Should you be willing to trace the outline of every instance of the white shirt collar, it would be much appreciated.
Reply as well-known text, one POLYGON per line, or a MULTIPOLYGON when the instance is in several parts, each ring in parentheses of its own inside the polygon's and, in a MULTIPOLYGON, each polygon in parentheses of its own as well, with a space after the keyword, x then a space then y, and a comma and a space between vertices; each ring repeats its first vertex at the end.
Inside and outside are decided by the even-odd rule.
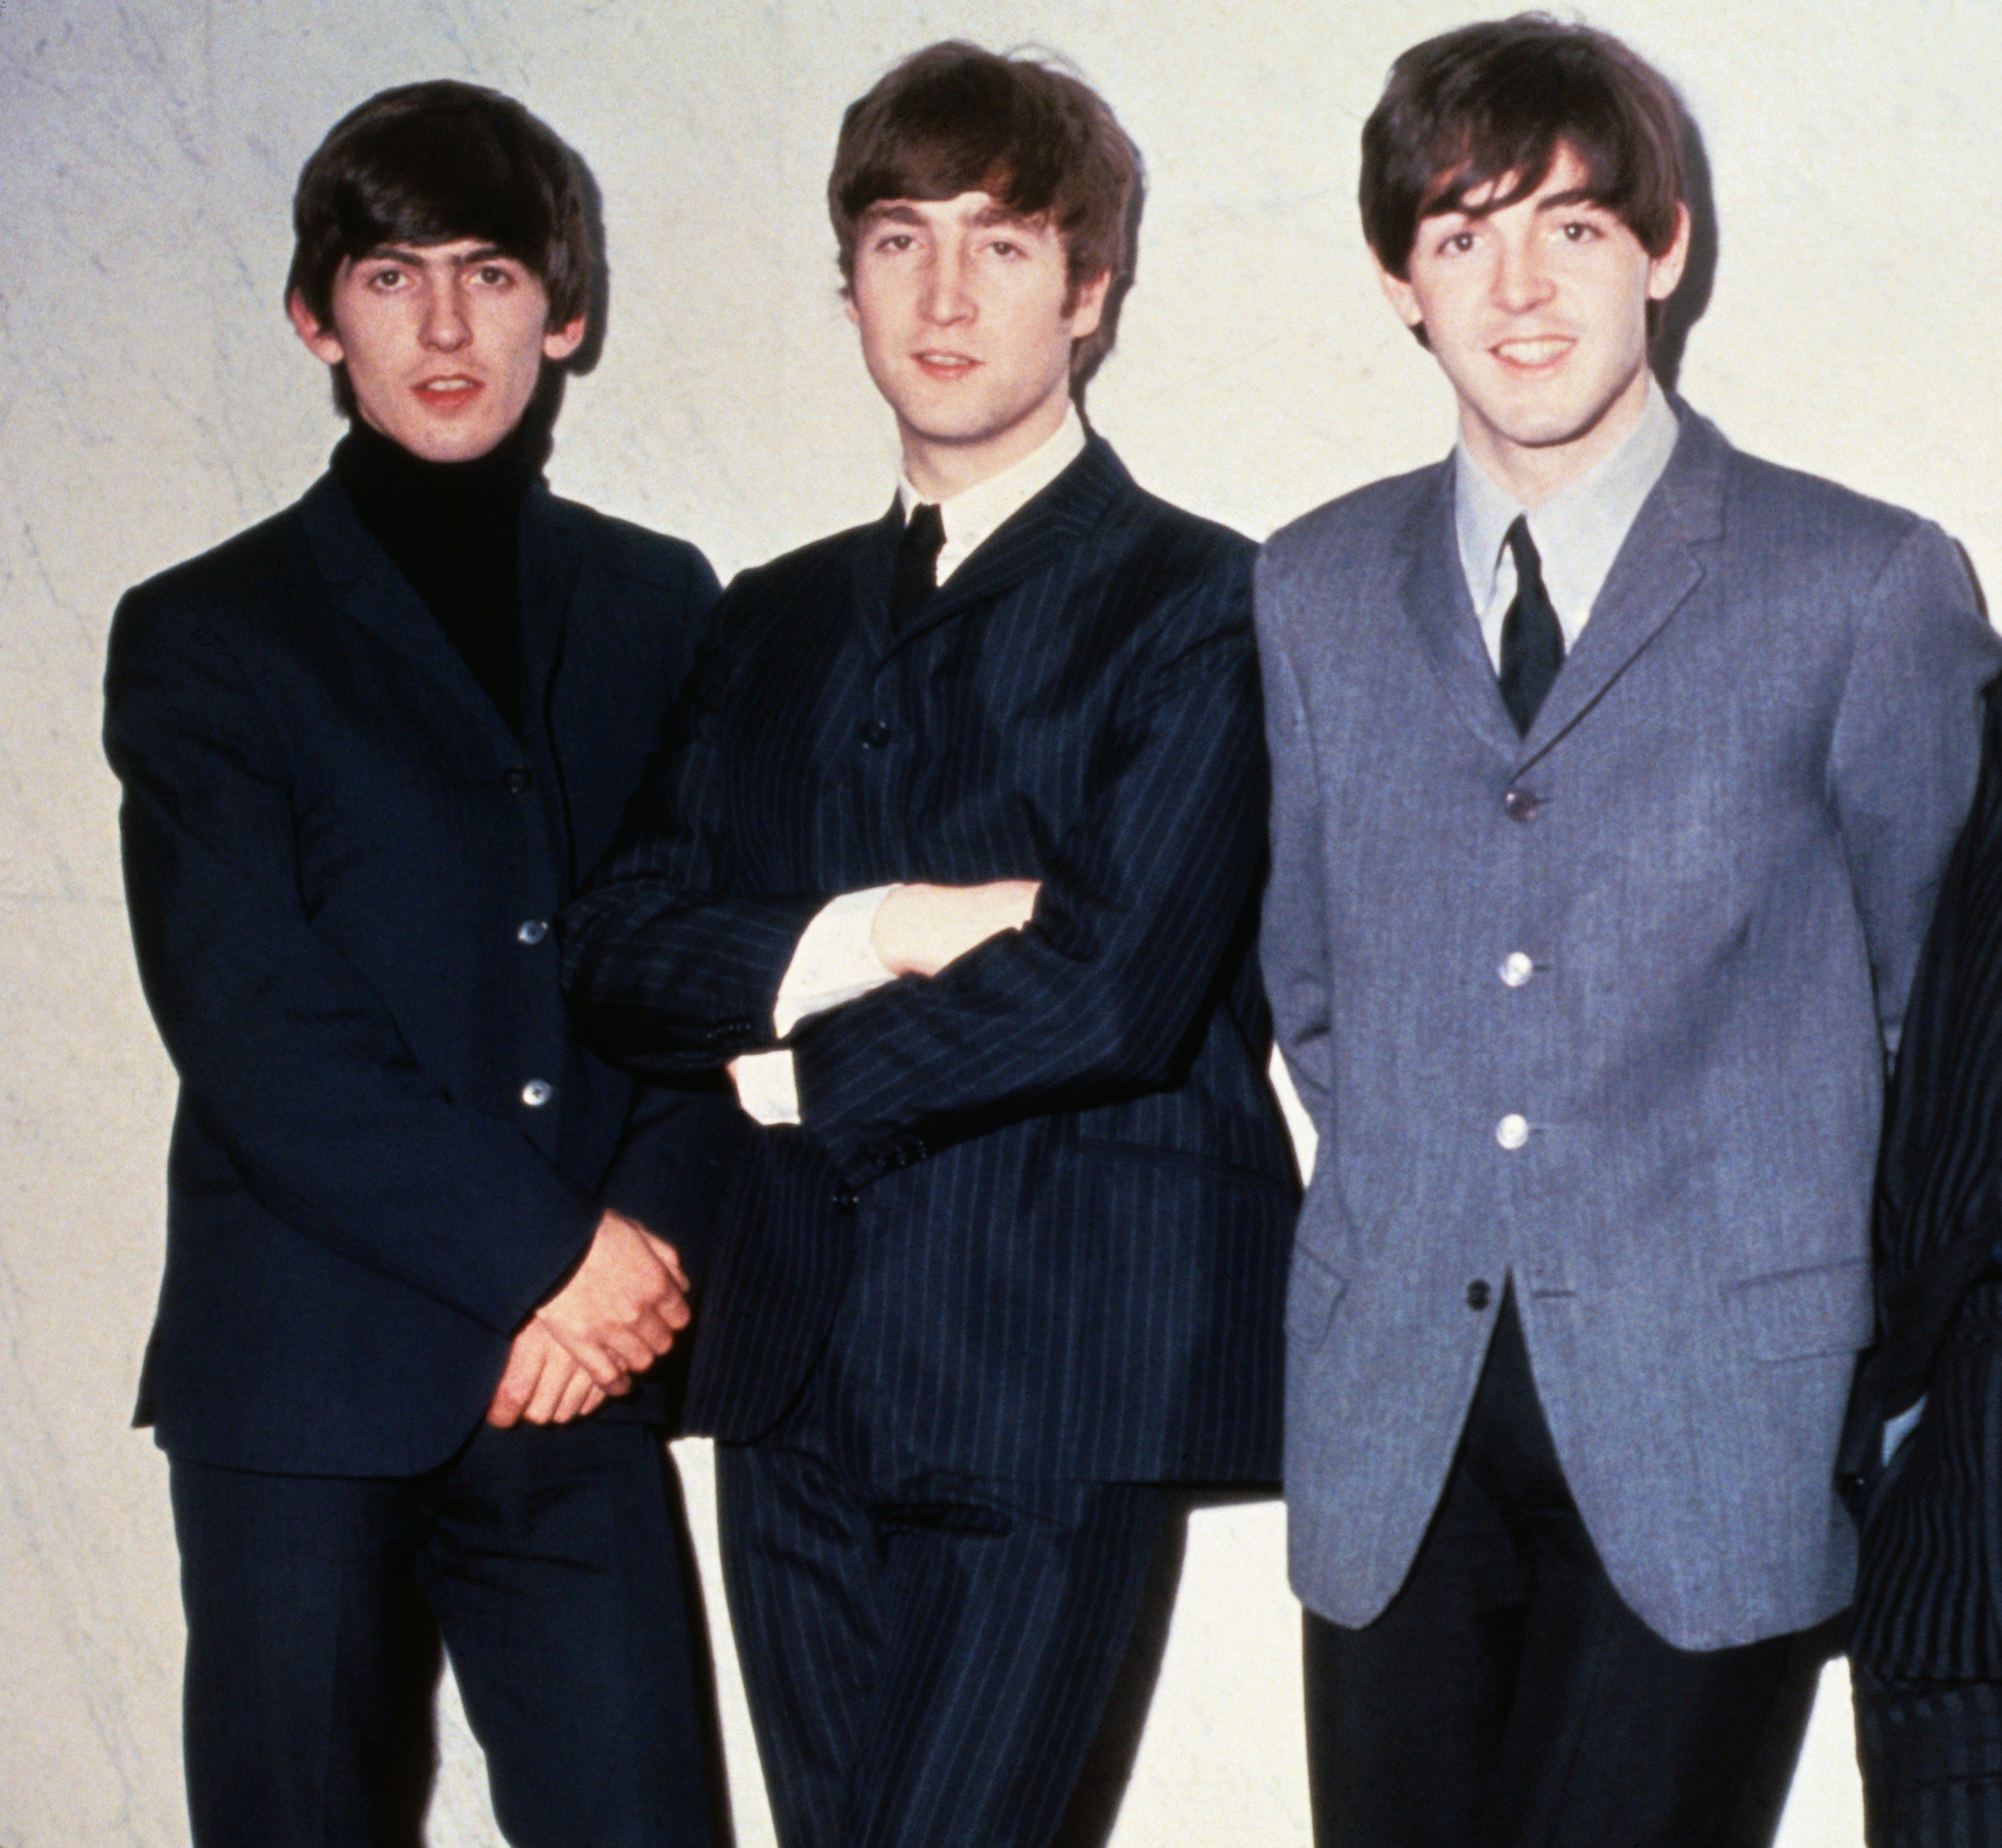
MULTIPOLYGON (((939 503, 945 539, 937 560, 936 581, 942 585, 974 550, 1022 506, 1062 472, 1085 447, 1086 434, 1073 401, 1066 404, 1063 419, 1055 431, 1032 452, 990 477, 939 503)), ((897 493, 905 516, 925 500, 899 470, 897 493)))
POLYGON ((1651 374, 1640 422, 1617 449, 1582 478, 1533 509, 1526 509, 1484 471, 1460 441, 1454 452, 1456 534, 1462 566, 1491 659, 1499 667, 1501 625, 1516 591, 1514 560, 1504 542, 1509 525, 1526 511, 1547 593, 1564 635, 1567 652, 1577 643, 1634 521, 1667 465, 1679 434, 1679 420, 1651 374))

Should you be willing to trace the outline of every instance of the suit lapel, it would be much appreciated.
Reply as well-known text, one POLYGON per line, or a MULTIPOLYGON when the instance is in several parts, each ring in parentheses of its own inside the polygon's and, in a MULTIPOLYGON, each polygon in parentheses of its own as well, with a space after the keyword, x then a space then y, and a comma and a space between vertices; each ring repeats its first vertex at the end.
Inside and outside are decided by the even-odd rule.
POLYGON ((1723 479, 1728 450, 1713 425, 1677 403, 1682 428, 1667 465, 1634 521, 1578 643, 1562 666, 1527 737, 1520 741, 1525 762, 1543 754, 1589 711, 1695 589, 1704 574, 1696 547, 1721 532, 1723 479))
POLYGON ((1088 534, 1118 497, 1134 491, 1131 479, 1105 441, 1093 434, 1076 458, 976 548, 899 636, 888 633, 888 591, 901 523, 892 511, 886 545, 879 557, 874 546, 863 548, 863 556, 877 564, 873 594, 863 598, 864 626, 881 655, 974 607, 989 601, 1032 573, 1048 567, 1053 552, 1088 534))
POLYGON ((519 755, 519 744, 476 678, 413 590, 361 522, 335 479, 330 473, 315 483, 298 505, 317 569, 337 608, 400 654, 468 711, 491 737, 497 749, 511 759, 519 755))
POLYGON ((1484 743, 1511 762, 1522 755, 1523 742, 1502 700, 1495 670, 1486 650, 1460 563, 1455 523, 1451 459, 1432 469, 1431 482, 1417 499, 1397 543, 1402 563, 1398 581, 1400 601, 1459 718, 1484 743))

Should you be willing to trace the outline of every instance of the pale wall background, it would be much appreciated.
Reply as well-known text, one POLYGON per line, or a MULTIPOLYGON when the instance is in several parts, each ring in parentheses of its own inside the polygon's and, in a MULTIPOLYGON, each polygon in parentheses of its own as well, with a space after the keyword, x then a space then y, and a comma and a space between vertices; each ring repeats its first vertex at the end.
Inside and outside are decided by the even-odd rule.
MULTIPOLYGON (((0 1848, 183 1842, 176 1707, 180 1637, 162 1460, 125 1425, 160 1254, 160 1166, 173 1086, 133 981, 118 894, 112 783, 96 754, 97 679, 108 613, 122 588, 290 501, 311 479, 334 435, 323 383, 279 316, 292 179, 324 127, 373 89, 425 75, 466 75, 517 92, 584 152, 603 187, 615 274, 612 336, 602 367, 573 390, 553 474, 560 490, 696 539, 725 574, 884 504, 891 442, 839 312, 821 190, 839 110, 900 53, 941 35, 1059 47, 1111 98, 1153 173, 1140 281, 1092 408, 1143 483, 1257 535, 1328 495, 1442 453, 1450 433, 1445 388, 1376 297, 1354 221, 1356 133, 1397 50, 1467 16, 1463 4, 1143 0, 0 0, 0 1848)), ((1965 540, 1992 594, 2002 581, 2002 10, 1989 0, 1812 5, 1770 0, 1606 0, 1592 15, 1654 57, 1680 85, 1708 143, 1722 242, 1712 305, 1690 341, 1683 388, 1742 446, 1929 511, 1965 540)), ((1115 1840, 1118 1844, 1306 1843, 1294 1608, 1284 1586, 1278 1510, 1268 1503, 1198 1513, 1164 1666, 1115 1840)), ((1790 1848, 1861 1841, 1840 1668, 1827 1679, 1784 1829, 1790 1848)), ((475 1750, 455 1725, 448 1693, 434 1843, 492 1843, 475 1750)), ((739 1841, 771 1839, 713 1585, 739 1841)), ((706 1452, 681 1454, 702 1544, 710 1546, 706 1452)))

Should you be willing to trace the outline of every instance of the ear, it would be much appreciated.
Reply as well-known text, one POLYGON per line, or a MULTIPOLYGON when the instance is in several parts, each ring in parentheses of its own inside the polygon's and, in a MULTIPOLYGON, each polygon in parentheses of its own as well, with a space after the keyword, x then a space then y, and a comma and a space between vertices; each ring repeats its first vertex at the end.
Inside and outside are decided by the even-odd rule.
POLYGON ((1084 339, 1096 332, 1100 326, 1111 277, 1110 267, 1080 284, 1073 290, 1067 312, 1072 340, 1084 339))
POLYGON ((560 361, 569 357, 578 350, 584 340, 587 316, 580 313, 563 326, 546 330, 542 340, 542 350, 546 358, 553 361, 560 361))
POLYGON ((344 361, 344 350, 337 333, 330 327, 323 327, 307 306, 302 291, 295 289, 287 299, 287 313, 300 340, 318 360, 330 366, 339 365, 344 361))
POLYGON ((1393 309, 1407 326, 1415 331, 1422 326, 1424 316, 1415 292, 1409 281, 1390 272, 1372 252, 1372 260, 1379 284, 1393 309))
POLYGON ((1675 236, 1669 248, 1660 257, 1651 260, 1647 293, 1651 301, 1665 301, 1679 284, 1686 267, 1691 236, 1691 215, 1686 203, 1678 205, 1678 222, 1675 236))

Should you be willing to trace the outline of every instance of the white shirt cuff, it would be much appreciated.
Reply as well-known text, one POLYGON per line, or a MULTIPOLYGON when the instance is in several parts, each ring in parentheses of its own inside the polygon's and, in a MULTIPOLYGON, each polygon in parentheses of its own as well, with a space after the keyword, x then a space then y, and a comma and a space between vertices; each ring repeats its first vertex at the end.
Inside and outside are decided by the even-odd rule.
POLYGON ((760 1124, 798 1124, 800 1117, 793 1055, 788 1049, 745 1055, 733 1062, 731 1069, 741 1108, 760 1124))
MULTIPOLYGON (((896 978, 877 954, 870 940, 877 909, 893 886, 885 885, 839 895, 820 909, 803 933, 778 989, 773 1013, 774 1033, 783 1041, 801 1020, 852 1001, 896 978)), ((790 1089, 790 1058, 786 1055, 787 1084, 790 1089)), ((793 1115, 784 1121, 797 1121, 796 1100, 793 1115)))

